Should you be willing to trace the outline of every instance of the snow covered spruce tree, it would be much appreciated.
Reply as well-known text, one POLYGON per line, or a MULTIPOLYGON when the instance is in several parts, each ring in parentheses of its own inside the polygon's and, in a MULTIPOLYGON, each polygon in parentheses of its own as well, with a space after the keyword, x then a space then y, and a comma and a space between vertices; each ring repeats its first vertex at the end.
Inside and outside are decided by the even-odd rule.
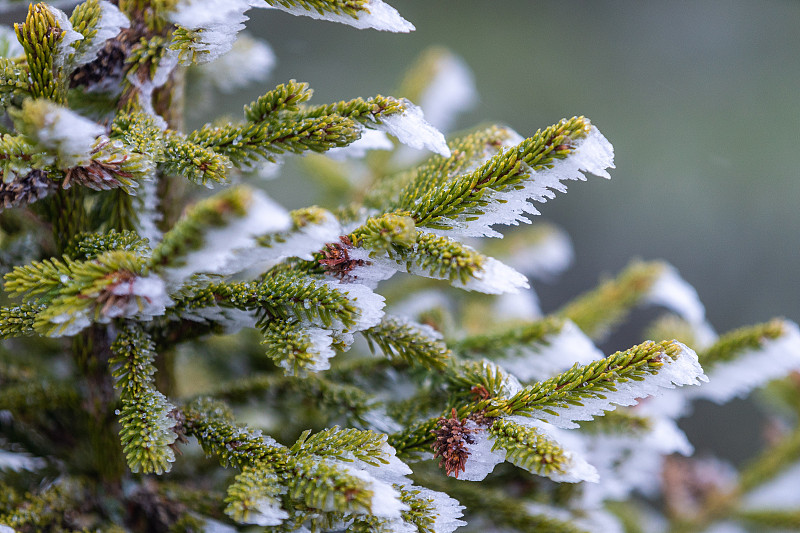
POLYGON ((554 275, 569 264, 570 244, 560 230, 541 223, 492 242, 504 226, 530 222, 525 216, 584 174, 609 178, 613 147, 588 119, 577 116, 523 136, 505 127, 487 127, 445 140, 449 120, 475 96, 464 64, 441 49, 424 56, 395 97, 379 96, 312 105, 309 85, 288 80, 244 107, 244 116, 182 131, 186 80, 226 90, 261 79, 272 59, 267 45, 241 33, 249 8, 272 8, 362 28, 406 32, 414 27, 381 0, 88 0, 73 7, 70 15, 44 3, 29 5, 26 19, 0 34, 1 162, 0 258, 5 276, 0 328, 0 532, 65 531, 352 531, 441 533, 453 531, 703 531, 710 527, 800 529, 800 428, 800 380, 784 377, 800 366, 800 334, 795 324, 779 319, 716 337, 693 290, 665 262, 633 263, 625 272, 548 314, 540 313, 528 279, 554 275), (715 461, 686 459, 693 449, 675 423, 698 397, 723 402, 772 381, 772 398, 786 409, 768 450, 739 473, 715 461), (267 197, 261 176, 295 155, 331 202, 288 212, 267 197), (671 310, 646 333, 649 340, 606 357, 593 345, 644 304, 671 310))

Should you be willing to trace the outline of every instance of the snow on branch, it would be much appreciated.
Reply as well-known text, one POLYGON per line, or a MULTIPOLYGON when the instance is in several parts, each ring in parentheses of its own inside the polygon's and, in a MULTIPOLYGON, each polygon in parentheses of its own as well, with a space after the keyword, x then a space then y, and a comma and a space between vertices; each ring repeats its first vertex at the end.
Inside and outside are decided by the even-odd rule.
POLYGON ((590 420, 606 411, 614 410, 618 405, 627 406, 636 404, 640 398, 657 394, 660 389, 671 389, 677 386, 694 385, 707 380, 694 351, 677 341, 657 343, 648 341, 625 351, 617 353, 583 367, 576 365, 568 371, 548 380, 531 385, 497 406, 499 412, 528 416, 546 421, 558 427, 567 429, 578 428, 576 421, 590 420))
POLYGON ((334 2, 315 0, 260 0, 269 4, 272 8, 287 12, 293 15, 307 16, 314 19, 323 20, 345 24, 360 29, 373 29, 392 32, 407 33, 415 29, 413 25, 402 17, 395 9, 381 0, 359 0, 350 3, 353 7, 341 7, 334 2))
POLYGON ((696 390, 685 391, 685 395, 692 399, 706 399, 722 404, 736 397, 743 397, 756 388, 774 379, 784 376, 789 372, 800 369, 800 330, 797 324, 788 320, 776 319, 767 323, 735 330, 721 337, 718 342, 699 354, 702 363, 708 370, 709 382, 696 390))

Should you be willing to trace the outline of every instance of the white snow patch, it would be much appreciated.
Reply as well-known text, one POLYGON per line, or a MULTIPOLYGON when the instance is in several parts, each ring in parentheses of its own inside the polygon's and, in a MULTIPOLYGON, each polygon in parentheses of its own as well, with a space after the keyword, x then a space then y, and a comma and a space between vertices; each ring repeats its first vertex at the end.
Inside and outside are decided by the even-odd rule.
POLYGON ((589 533, 625 533, 625 529, 618 518, 609 512, 603 509, 591 509, 583 516, 575 516, 572 523, 580 529, 589 533))
POLYGON ((552 414, 543 410, 534 410, 531 415, 561 428, 570 429, 579 427, 574 421, 590 420, 606 411, 615 409, 617 405, 628 406, 637 404, 639 398, 656 394, 663 388, 669 389, 684 385, 695 385, 708 380, 699 364, 696 353, 685 345, 678 343, 682 349, 674 359, 665 355, 663 364, 655 374, 649 374, 640 381, 631 380, 616 383, 616 390, 603 392, 601 397, 586 398, 580 400, 583 405, 573 405, 547 408, 552 414))
POLYGON ((136 207, 137 221, 136 231, 139 236, 148 239, 150 246, 153 247, 161 240, 163 235, 157 224, 162 219, 163 215, 158 211, 159 200, 155 176, 151 173, 140 181, 140 186, 134 199, 136 207))
POLYGON ((59 327, 52 333, 48 336, 54 337, 69 336, 73 336, 92 324, 92 322, 88 315, 88 309, 84 309, 56 316, 50 319, 50 323, 55 324, 59 327))
POLYGON ((427 149, 446 157, 450 157, 450 150, 443 134, 424 119, 422 109, 406 99, 401 99, 405 110, 401 112, 381 117, 381 123, 370 126, 383 131, 396 137, 401 143, 417 149, 427 149))
POLYGON ((312 254, 324 248, 326 243, 336 241, 342 233, 342 229, 337 219, 329 212, 325 211, 323 218, 319 223, 309 223, 296 230, 292 230, 275 236, 270 246, 258 246, 237 250, 236 254, 220 271, 224 273, 233 273, 247 270, 262 273, 287 257, 296 257, 306 260, 313 260, 312 254))
POLYGON ((466 442, 464 443, 469 455, 464 465, 465 468, 463 472, 449 474, 452 478, 457 475, 458 479, 470 481, 482 481, 488 474, 492 472, 495 466, 505 461, 506 455, 506 451, 502 448, 492 451, 495 440, 486 430, 469 419, 464 426, 474 432, 470 434, 473 443, 466 442))
MULTIPOLYGON (((425 270, 412 262, 408 262, 402 259, 392 259, 384 252, 374 252, 371 256, 368 250, 356 248, 348 248, 349 256, 354 259, 362 259, 370 264, 354 268, 350 273, 352 277, 372 288, 376 287, 379 282, 390 278, 396 272, 406 272, 410 274, 433 279, 448 279, 453 286, 467 290, 490 294, 517 293, 523 288, 530 288, 526 277, 509 266, 491 257, 484 256, 484 262, 483 269, 465 283, 461 282, 460 278, 449 280, 447 272, 441 273, 435 268, 431 271, 425 270)), ((413 249, 410 255, 413 256, 413 249)))
MULTIPOLYGON (((379 323, 384 314, 383 309, 385 305, 385 301, 384 297, 374 292, 367 286, 356 283, 343 283, 328 281, 324 283, 332 289, 344 294, 350 300, 354 303, 359 310, 359 314, 353 329, 355 331, 360 331, 371 328, 379 323)), ((346 329, 337 327, 336 329, 346 329)))
POLYGON ((200 517, 204 520, 203 527, 203 533, 237 533, 238 529, 223 523, 210 518, 200 517))
POLYGON ((401 518, 401 512, 409 509, 408 505, 404 504, 400 499, 400 493, 389 484, 374 477, 366 471, 355 468, 343 463, 339 463, 339 466, 349 474, 364 481, 365 483, 365 488, 373 493, 370 508, 370 512, 373 516, 388 518, 401 518))
POLYGON ((361 417, 368 427, 376 431, 387 434, 396 433, 403 430, 403 426, 387 414, 385 406, 380 406, 369 410, 365 413, 361 417))
POLYGON ((392 7, 380 0, 370 0, 364 5, 368 11, 358 13, 357 18, 344 14, 339 14, 327 12, 321 14, 313 9, 306 9, 300 6, 286 6, 278 4, 271 6, 262 6, 280 10, 298 16, 307 16, 314 19, 323 20, 345 24, 360 29, 373 29, 392 32, 407 33, 415 29, 413 25, 405 19, 392 7))
POLYGON ((186 255, 184 265, 166 269, 165 274, 169 283, 179 283, 197 272, 216 273, 232 262, 237 250, 254 246, 256 236, 287 230, 291 225, 291 220, 284 208, 270 199, 262 191, 252 190, 251 200, 245 216, 233 219, 224 227, 210 229, 205 234, 203 247, 186 255))
POLYGON ((258 321, 256 315, 255 311, 247 311, 235 308, 230 308, 215 306, 192 310, 191 312, 185 312, 182 316, 190 320, 194 320, 200 322, 213 321, 223 325, 226 334, 233 334, 237 333, 243 329, 254 329, 258 321))
POLYGON ((141 80, 136 72, 131 71, 127 77, 128 81, 139 90, 139 103, 143 111, 148 115, 154 118, 158 126, 162 129, 167 129, 167 122, 159 115, 155 112, 152 101, 152 97, 154 90, 166 84, 170 76, 179 63, 179 53, 177 50, 167 49, 161 58, 151 79, 141 80))
POLYGON ((445 493, 431 490, 425 487, 417 486, 412 486, 411 489, 419 492, 416 497, 420 499, 426 499, 430 501, 436 516, 433 526, 435 533, 451 533, 459 527, 468 524, 464 521, 458 519, 463 516, 464 507, 456 500, 445 493))
POLYGON ((122 282, 111 287, 111 293, 117 296, 127 296, 128 298, 103 311, 103 316, 100 322, 105 323, 116 317, 136 317, 147 322, 155 316, 164 315, 166 307, 171 306, 173 302, 166 293, 166 287, 164 281, 156 275, 152 275, 144 277, 135 277, 131 282, 122 282))
POLYGON ((712 367, 708 373, 708 383, 696 390, 685 391, 690 399, 706 399, 722 404, 736 397, 743 397, 756 388, 774 379, 784 376, 792 370, 800 370, 800 330, 795 322, 783 321, 784 334, 775 339, 765 340, 759 349, 743 351, 735 360, 724 362, 712 367))
POLYGON ((712 525, 703 532, 706 533, 749 533, 749 530, 745 528, 741 525, 735 522, 731 521, 726 521, 724 522, 719 522, 712 525))
MULTIPOLYGON (((305 371, 310 372, 319 372, 330 368, 330 359, 336 355, 331 345, 333 340, 330 331, 321 328, 311 327, 309 328, 302 328, 301 333, 311 345, 307 350, 307 354, 312 355, 312 363, 302 369, 305 371)), ((285 371, 286 375, 294 375, 293 360, 283 360, 278 363, 285 371)))
POLYGON ((91 153, 98 137, 105 134, 105 129, 93 121, 83 117, 68 109, 52 104, 49 111, 45 113, 43 123, 39 130, 35 132, 36 140, 45 147, 56 151, 61 168, 69 168, 88 165, 91 161, 91 153))
POLYGON ((453 286, 488 294, 493 294, 516 293, 522 288, 527 289, 530 287, 526 277, 509 266, 491 257, 486 257, 481 271, 476 273, 475 277, 471 277, 466 284, 462 284, 460 279, 454 280, 453 286))
POLYGON ((693 447, 674 421, 665 417, 655 417, 650 420, 653 424, 651 430, 641 435, 619 434, 590 434, 580 433, 584 438, 587 457, 597 468, 603 482, 597 486, 586 487, 583 496, 584 503, 592 507, 599 506, 606 500, 618 501, 626 499, 632 491, 637 491, 649 497, 655 497, 661 487, 664 456, 675 453, 690 455, 693 451, 693 447))
POLYGON ((255 509, 251 509, 248 515, 247 523, 263 526, 276 526, 281 524, 290 515, 286 511, 280 508, 278 502, 268 498, 263 498, 255 502, 255 509))
POLYGON ((119 34, 121 30, 130 26, 130 22, 125 14, 120 11, 117 6, 105 0, 99 1, 100 13, 100 17, 96 25, 96 32, 90 45, 83 50, 80 55, 74 58, 74 63, 78 66, 88 63, 94 60, 99 52, 104 46, 106 41, 114 38, 119 34))

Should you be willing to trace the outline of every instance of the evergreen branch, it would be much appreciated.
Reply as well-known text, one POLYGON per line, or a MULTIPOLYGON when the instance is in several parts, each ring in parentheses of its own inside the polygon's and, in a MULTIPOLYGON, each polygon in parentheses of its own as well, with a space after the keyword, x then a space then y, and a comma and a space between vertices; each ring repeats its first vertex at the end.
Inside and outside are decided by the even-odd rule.
POLYGON ((492 447, 493 452, 500 449, 505 450, 507 461, 519 467, 542 476, 557 479, 566 473, 569 460, 563 449, 532 428, 524 427, 502 418, 495 421, 490 427, 488 431, 495 441, 492 447))
POLYGON ((491 156, 495 155, 510 143, 519 141, 519 135, 507 128, 495 126, 473 132, 449 141, 450 156, 433 155, 424 163, 409 171, 397 173, 379 179, 370 186, 365 194, 364 205, 379 211, 389 211, 401 209, 403 205, 412 205, 415 199, 411 196, 420 192, 444 187, 449 181, 466 172, 491 156))
POLYGON ((403 318, 385 316, 379 325, 361 332, 366 339, 371 351, 375 352, 375 344, 388 357, 402 360, 412 366, 418 365, 429 370, 442 371, 451 359, 452 354, 442 340, 442 336, 429 326, 413 323, 403 318))
POLYGON ((450 386, 452 394, 458 395, 464 399, 489 398, 506 398, 514 395, 519 390, 520 386, 517 378, 492 362, 484 359, 479 361, 460 361, 452 367, 446 377, 450 386))
POLYGON ((210 149, 198 145, 186 139, 183 135, 169 131, 165 137, 164 158, 163 164, 165 172, 184 177, 195 183, 211 187, 212 183, 221 183, 227 180, 227 170, 231 165, 230 161, 224 156, 217 153, 210 149))
POLYGON ((672 388, 676 385, 696 384, 698 379, 705 379, 695 353, 677 341, 666 341, 659 343, 648 341, 627 350, 619 352, 584 366, 575 365, 569 370, 553 378, 528 386, 510 398, 499 401, 486 411, 487 416, 496 416, 501 413, 518 414, 540 418, 561 427, 577 427, 573 420, 588 420, 619 405, 633 405, 639 398, 655 393, 659 387, 672 388))
POLYGON ((21 135, 17 135, 3 134, 0 138, 0 161, 2 161, 2 167, 3 175, 8 181, 14 176, 24 176, 34 170, 52 170, 53 158, 48 154, 42 153, 41 149, 31 142, 28 137, 21 135))
POLYGON ((692 391, 691 398, 706 398, 719 403, 723 403, 736 396, 743 396, 755 388, 774 379, 781 378, 791 371, 800 369, 800 329, 795 323, 780 319, 775 319, 767 323, 739 329, 722 336, 718 341, 703 352, 703 363, 710 367, 709 374, 710 383, 699 391, 692 391))
POLYGON ((279 482, 278 478, 268 463, 262 461, 252 465, 245 466, 229 487, 224 501, 227 505, 224 512, 235 521, 244 524, 256 524, 262 526, 277 526, 290 515, 280 508, 280 497, 286 490, 279 482))
POLYGON ((121 30, 129 27, 130 23, 128 19, 115 5, 110 2, 95 0, 88 0, 76 6, 70 18, 73 29, 81 34, 84 38, 73 44, 75 51, 72 61, 73 65, 82 65, 94 61, 109 40, 118 36, 121 30))
POLYGON ((605 281, 596 288, 574 299, 555 314, 570 319, 592 339, 602 338, 610 330, 626 319, 629 312, 644 299, 663 270, 663 264, 658 262, 633 262, 613 280, 605 281))
POLYGON ((340 224, 328 210, 313 206, 295 210, 289 213, 292 221, 292 227, 286 231, 263 235, 257 238, 258 249, 252 252, 257 258, 257 262, 265 263, 277 261, 281 258, 290 257, 297 257, 307 260, 313 260, 313 252, 319 252, 327 243, 337 240, 341 233, 340 224))
POLYGON ((186 436, 195 436, 206 454, 216 456, 222 467, 233 467, 241 470, 246 466, 262 461, 272 464, 276 471, 286 467, 285 449, 272 438, 262 435, 262 431, 236 426, 233 414, 227 405, 219 401, 204 397, 196 399, 183 408, 186 436))
POLYGON ((85 497, 85 491, 73 482, 62 480, 48 485, 35 494, 30 493, 26 494, 25 500, 18 505, 14 510, 5 514, 0 514, 0 525, 20 531, 40 531, 65 525, 65 515, 71 511, 85 497))
POLYGON ((187 434, 196 437, 206 453, 217 456, 223 466, 232 466, 243 469, 247 466, 267 463, 274 471, 282 484, 286 485, 288 498, 303 502, 311 508, 344 512, 370 512, 373 494, 364 478, 354 476, 342 467, 311 457, 294 455, 270 438, 262 436, 261 432, 237 427, 229 410, 222 404, 201 398, 185 408, 187 434))
POLYGON ((467 357, 487 356, 497 361, 507 370, 524 382, 546 379, 567 369, 573 363, 586 364, 604 356, 580 330, 575 324, 568 320, 558 317, 548 317, 538 321, 523 324, 495 332, 465 338, 454 346, 454 350, 467 357))
POLYGON ((294 120, 269 121, 262 123, 249 123, 216 127, 207 125, 189 134, 188 140, 203 148, 207 148, 229 159, 233 165, 240 168, 249 166, 260 160, 276 161, 275 156, 288 152, 298 154, 308 151, 324 152, 332 148, 345 146, 360 138, 360 130, 352 119, 334 115, 327 115, 319 117, 294 120))
POLYGON ((103 253, 91 260, 79 261, 51 259, 16 268, 6 275, 6 290, 20 294, 26 294, 28 298, 48 306, 36 315, 35 330, 47 336, 73 335, 94 321, 107 322, 112 318, 120 316, 130 317, 137 316, 146 319, 153 316, 163 314, 166 306, 170 302, 164 291, 163 281, 153 276, 147 276, 146 259, 134 252, 126 250, 112 250, 103 253))
MULTIPOLYGON (((389 259, 399 266, 399 270, 436 279, 446 279, 452 283, 464 286, 470 283, 473 278, 477 278, 482 271, 487 258, 475 250, 459 242, 443 236, 417 231, 413 246, 409 247, 394 246, 386 249, 386 254, 389 259)), ((360 241, 361 237, 357 229, 356 233, 360 241)))
POLYGON ((28 265, 18 266, 4 276, 5 282, 4 289, 16 296, 22 296, 27 298, 42 295, 38 298, 48 301, 58 296, 60 288, 71 280, 72 270, 76 267, 75 262, 64 256, 63 261, 56 258, 46 259, 40 262, 35 261, 28 265))
POLYGON ((368 11, 369 0, 264 0, 270 5, 277 7, 280 5, 288 8, 297 7, 310 11, 315 11, 321 15, 327 13, 342 15, 347 15, 356 18, 361 12, 368 11))
MULTIPOLYGON (((449 379, 458 391, 487 391, 476 401, 460 404, 455 416, 463 420, 476 413, 489 418, 517 415, 539 419, 564 428, 577 428, 576 420, 589 420, 620 405, 633 405, 639 398, 653 394, 661 387, 671 388, 676 385, 695 384, 705 378, 693 352, 677 341, 657 343, 649 341, 623 352, 619 352, 585 366, 574 365, 571 369, 555 377, 524 388, 514 394, 514 389, 518 387, 509 376, 488 362, 463 364, 449 379)), ((389 437, 389 441, 399 454, 409 454, 427 450, 434 439, 432 433, 441 417, 419 422, 389 437)), ((451 413, 445 412, 442 417, 448 417, 451 413)))
POLYGON ((256 310, 259 314, 263 325, 271 318, 294 319, 326 328, 349 329, 356 327, 361 311, 354 301, 346 296, 347 286, 342 286, 340 291, 332 282, 324 282, 301 273, 289 272, 269 272, 260 282, 246 282, 217 285, 219 291, 233 306, 245 310, 256 310))
POLYGON ((360 430, 352 428, 346 428, 342 429, 337 426, 325 429, 312 435, 310 430, 304 431, 289 451, 295 455, 313 454, 318 456, 334 458, 348 462, 357 459, 375 467, 391 462, 388 458, 386 435, 367 430, 360 430))
POLYGON ((259 191, 241 186, 225 190, 192 206, 155 247, 149 264, 156 270, 162 271, 171 282, 181 282, 197 272, 214 273, 224 271, 231 273, 247 268, 248 264, 237 261, 239 251, 253 246, 258 236, 285 230, 290 224, 290 219, 285 211, 259 191))
POLYGON ((9 307, 0 307, 0 339, 5 339, 23 336, 31 336, 36 334, 34 327, 37 314, 44 309, 44 306, 33 304, 24 304, 19 306, 9 307))
POLYGON ((185 256, 192 251, 200 249, 205 243, 204 234, 213 228, 224 227, 232 217, 242 218, 246 215, 249 202, 249 190, 242 188, 231 188, 207 199, 197 203, 186 211, 185 215, 164 235, 162 240, 153 250, 150 263, 153 268, 163 268, 185 264, 185 256))
POLYGON ((288 376, 304 376, 309 372, 319 372, 330 367, 329 359, 333 357, 335 353, 331 346, 333 340, 330 332, 320 328, 307 327, 293 320, 287 320, 273 319, 263 325, 261 330, 263 337, 262 345, 266 345, 266 355, 272 359, 276 365, 282 367, 288 376))
POLYGON ((25 51, 29 73, 28 90, 34 98, 45 98, 56 101, 63 101, 65 96, 63 80, 58 79, 57 65, 59 58, 59 45, 64 37, 62 29, 47 5, 43 3, 36 4, 30 3, 24 24, 15 24, 16 34, 25 51))
POLYGON ((244 107, 244 114, 247 121, 253 123, 265 122, 275 117, 276 113, 288 111, 299 111, 299 105, 311 98, 313 90, 309 88, 308 84, 303 82, 299 83, 294 80, 290 80, 287 84, 280 84, 274 89, 244 107))
POLYGON ((94 40, 98 33, 98 28, 102 15, 101 5, 99 0, 87 0, 77 5, 70 16, 70 22, 74 30, 83 35, 83 39, 73 44, 76 56, 82 55, 91 48, 95 48, 97 44, 94 40))
POLYGON ((361 246, 370 250, 383 251, 389 251, 395 245, 401 248, 410 248, 416 244, 418 236, 414 221, 409 217, 391 213, 376 217, 371 217, 362 225, 349 235, 351 242, 356 246, 361 246))
POLYGON ((149 251, 148 241, 138 236, 135 232, 126 230, 122 231, 112 229, 104 234, 96 233, 82 233, 75 236, 72 243, 67 248, 65 252, 67 256, 80 260, 92 260, 106 252, 116 250, 130 251, 138 255, 146 255, 149 251))
POLYGON ((297 113, 297 118, 318 118, 330 115, 337 115, 351 119, 367 127, 381 124, 384 118, 403 113, 406 109, 406 103, 395 98, 378 95, 369 99, 357 98, 352 100, 315 106, 302 107, 297 113))
POLYGON ((698 357, 704 368, 710 369, 727 362, 734 360, 744 352, 762 349, 767 342, 776 340, 787 333, 787 323, 780 319, 774 319, 769 322, 737 329, 720 336, 714 344, 706 349, 698 352, 698 357))
POLYGON ((536 133, 516 146, 491 157, 474 171, 463 174, 443 183, 413 183, 401 194, 398 209, 408 213, 419 226, 440 230, 458 230, 466 236, 499 235, 489 227, 494 224, 512 224, 527 220, 520 214, 525 211, 536 212, 526 201, 530 199, 541 202, 553 196, 551 189, 564 190, 561 179, 582 179, 580 169, 605 175, 605 168, 612 164, 606 153, 592 145, 588 148, 586 157, 577 158, 582 146, 595 136, 599 136, 597 142, 604 146, 600 136, 583 117, 574 117, 536 133), (560 171, 557 163, 568 159, 573 153, 578 160, 560 171), (549 175, 544 171, 555 169, 549 175), (603 156, 594 153, 599 150, 603 156))
POLYGON ((14 413, 15 417, 22 420, 29 419, 37 419, 44 412, 63 409, 67 410, 77 408, 82 400, 78 390, 73 383, 57 382, 50 382, 46 380, 33 381, 3 386, 3 393, 0 397, 0 410, 6 410, 14 413))
POLYGON ((471 247, 446 236, 416 231, 413 244, 408 245, 412 238, 413 224, 408 217, 396 213, 369 220, 365 225, 354 230, 350 237, 350 241, 362 244, 371 243, 379 248, 371 250, 350 247, 352 242, 343 241, 346 246, 345 262, 333 273, 356 279, 363 277, 370 283, 391 277, 394 272, 398 271, 435 279, 447 279, 454 286, 467 290, 492 294, 513 293, 529 286, 527 280, 523 275, 493 258, 482 255, 471 247))
POLYGON ((139 472, 161 474, 170 470, 175 457, 172 446, 178 436, 175 430, 176 422, 174 413, 176 408, 158 391, 154 388, 153 377, 156 371, 154 364, 156 355, 154 343, 143 331, 130 324, 119 333, 111 348, 113 355, 109 362, 115 382, 115 388, 120 391, 121 408, 118 412, 120 417, 120 437, 129 467, 134 474, 139 472))
POLYGON ((164 132, 151 115, 141 112, 117 113, 111 125, 109 137, 113 140, 119 139, 134 151, 143 154, 148 154, 154 161, 159 162, 164 161, 164 132))

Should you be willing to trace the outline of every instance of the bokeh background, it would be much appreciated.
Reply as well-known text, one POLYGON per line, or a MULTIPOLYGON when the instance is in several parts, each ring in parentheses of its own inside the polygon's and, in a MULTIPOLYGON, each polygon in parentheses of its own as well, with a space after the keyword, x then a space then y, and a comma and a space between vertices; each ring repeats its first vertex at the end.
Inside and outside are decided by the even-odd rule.
MULTIPOLYGON (((270 10, 252 10, 248 30, 271 43, 279 61, 267 83, 227 97, 213 111, 239 114, 242 106, 269 88, 293 78, 311 83, 317 104, 373 94, 393 94, 406 68, 430 45, 443 45, 464 59, 473 71, 481 101, 459 119, 459 129, 487 122, 505 123, 525 135, 569 115, 589 116, 615 147, 617 167, 610 182, 597 178, 569 185, 569 192, 542 206, 542 217, 568 230, 576 251, 576 264, 552 285, 536 285, 545 311, 594 286, 602 275, 614 275, 633 258, 669 260, 698 291, 711 322, 720 332, 780 316, 800 321, 800 208, 800 30, 800 2, 787 0, 670 2, 483 0, 388 0, 417 30, 410 34, 391 34, 317 21, 270 10)), ((711 449, 738 463, 760 446, 757 407, 741 400, 724 409, 702 404, 686 427, 700 450, 711 449), (731 432, 730 426, 754 429, 731 432)), ((286 174, 268 185, 272 194, 295 208, 309 201, 287 168, 286 174)), ((24 9, 3 16, 5 23, 24 18, 24 9)))

